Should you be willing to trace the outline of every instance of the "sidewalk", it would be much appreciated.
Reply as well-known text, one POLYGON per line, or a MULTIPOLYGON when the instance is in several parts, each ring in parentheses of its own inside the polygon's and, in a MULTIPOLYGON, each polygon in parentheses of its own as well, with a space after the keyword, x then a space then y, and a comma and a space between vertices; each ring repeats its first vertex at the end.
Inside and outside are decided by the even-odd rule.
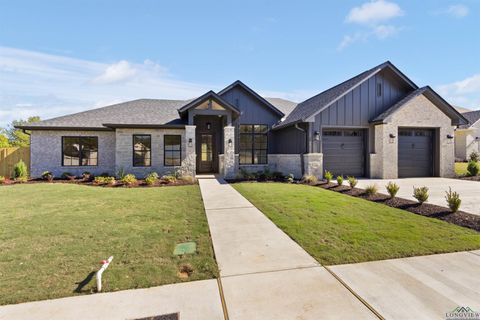
POLYGON ((373 313, 367 308, 325 269, 296 243, 291 239, 234 189, 222 180, 212 179, 201 179, 199 182, 209 224, 216 257, 219 267, 229 320, 274 319, 332 319, 349 318, 353 316, 357 319, 376 319, 373 313))

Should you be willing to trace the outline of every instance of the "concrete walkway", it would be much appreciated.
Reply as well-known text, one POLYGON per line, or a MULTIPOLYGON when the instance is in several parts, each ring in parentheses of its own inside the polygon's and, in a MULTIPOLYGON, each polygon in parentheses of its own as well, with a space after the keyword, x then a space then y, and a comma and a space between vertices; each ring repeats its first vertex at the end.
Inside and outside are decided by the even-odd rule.
POLYGON ((220 270, 221 279, 229 320, 274 319, 338 319, 343 318, 376 319, 375 315, 314 259, 234 189, 222 180, 212 179, 200 179, 199 182, 209 225, 216 257, 220 270))
POLYGON ((379 192, 387 194, 385 186, 391 180, 399 185, 400 189, 397 195, 399 197, 407 199, 415 200, 412 195, 414 186, 417 187, 427 186, 430 192, 428 203, 438 205, 443 207, 447 207, 445 197, 445 193, 451 187, 453 191, 459 192, 462 201, 461 210, 473 214, 480 215, 480 203, 479 199, 480 191, 480 182, 456 179, 440 178, 406 178, 402 179, 363 179, 359 180, 358 187, 363 189, 366 185, 375 184, 379 187, 379 192))

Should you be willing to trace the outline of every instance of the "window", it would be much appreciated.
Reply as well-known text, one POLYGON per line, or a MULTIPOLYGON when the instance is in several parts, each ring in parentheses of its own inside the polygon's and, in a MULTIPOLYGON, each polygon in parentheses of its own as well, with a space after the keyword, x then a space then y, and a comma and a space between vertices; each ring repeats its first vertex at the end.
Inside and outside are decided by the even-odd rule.
POLYGON ((151 166, 151 135, 133 135, 133 167, 147 167, 151 166))
POLYGON ((181 135, 164 135, 164 166, 181 166, 181 135))
POLYGON ((240 164, 267 164, 268 141, 267 137, 268 127, 267 125, 240 125, 240 164))
POLYGON ((377 85, 377 95, 378 97, 382 96, 382 85, 383 84, 379 83, 377 85))
POLYGON ((62 166, 97 166, 98 162, 98 137, 62 137, 62 166))
POLYGON ((330 130, 324 130, 323 135, 326 136, 342 136, 342 131, 330 130))

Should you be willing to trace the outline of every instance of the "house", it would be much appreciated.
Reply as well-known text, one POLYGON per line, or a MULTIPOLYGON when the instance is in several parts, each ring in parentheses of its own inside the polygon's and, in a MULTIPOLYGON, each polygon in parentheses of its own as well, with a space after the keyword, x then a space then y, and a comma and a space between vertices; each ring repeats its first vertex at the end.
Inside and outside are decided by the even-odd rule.
POLYGON ((467 120, 428 86, 420 88, 389 62, 385 62, 298 104, 284 100, 264 98, 239 80, 218 92, 210 91, 195 99, 183 101, 173 100, 140 99, 30 124, 18 128, 31 130, 31 175, 38 178, 45 169, 57 176, 66 171, 76 174, 88 171, 94 174, 108 173, 113 174, 121 169, 141 177, 152 171, 163 173, 177 170, 184 174, 218 173, 227 178, 235 177, 241 170, 254 171, 268 169, 301 177, 304 173, 322 177, 325 169, 337 174, 379 178, 391 178, 417 176, 454 176, 454 126, 467 124, 467 120))
POLYGON ((464 125, 460 125, 455 131, 455 156, 456 160, 461 161, 465 161, 469 159, 470 153, 475 152, 480 153, 480 110, 476 111, 472 111, 463 113, 461 114, 467 119, 469 123, 464 125))

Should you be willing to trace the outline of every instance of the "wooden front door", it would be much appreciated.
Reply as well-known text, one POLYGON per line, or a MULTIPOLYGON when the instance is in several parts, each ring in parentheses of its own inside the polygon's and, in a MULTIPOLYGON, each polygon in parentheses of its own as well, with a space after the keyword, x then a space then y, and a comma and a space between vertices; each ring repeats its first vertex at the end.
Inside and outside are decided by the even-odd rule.
POLYGON ((215 172, 215 162, 216 164, 215 157, 216 153, 215 142, 215 135, 208 133, 201 133, 199 136, 199 141, 197 149, 198 165, 198 173, 210 173, 215 172))

